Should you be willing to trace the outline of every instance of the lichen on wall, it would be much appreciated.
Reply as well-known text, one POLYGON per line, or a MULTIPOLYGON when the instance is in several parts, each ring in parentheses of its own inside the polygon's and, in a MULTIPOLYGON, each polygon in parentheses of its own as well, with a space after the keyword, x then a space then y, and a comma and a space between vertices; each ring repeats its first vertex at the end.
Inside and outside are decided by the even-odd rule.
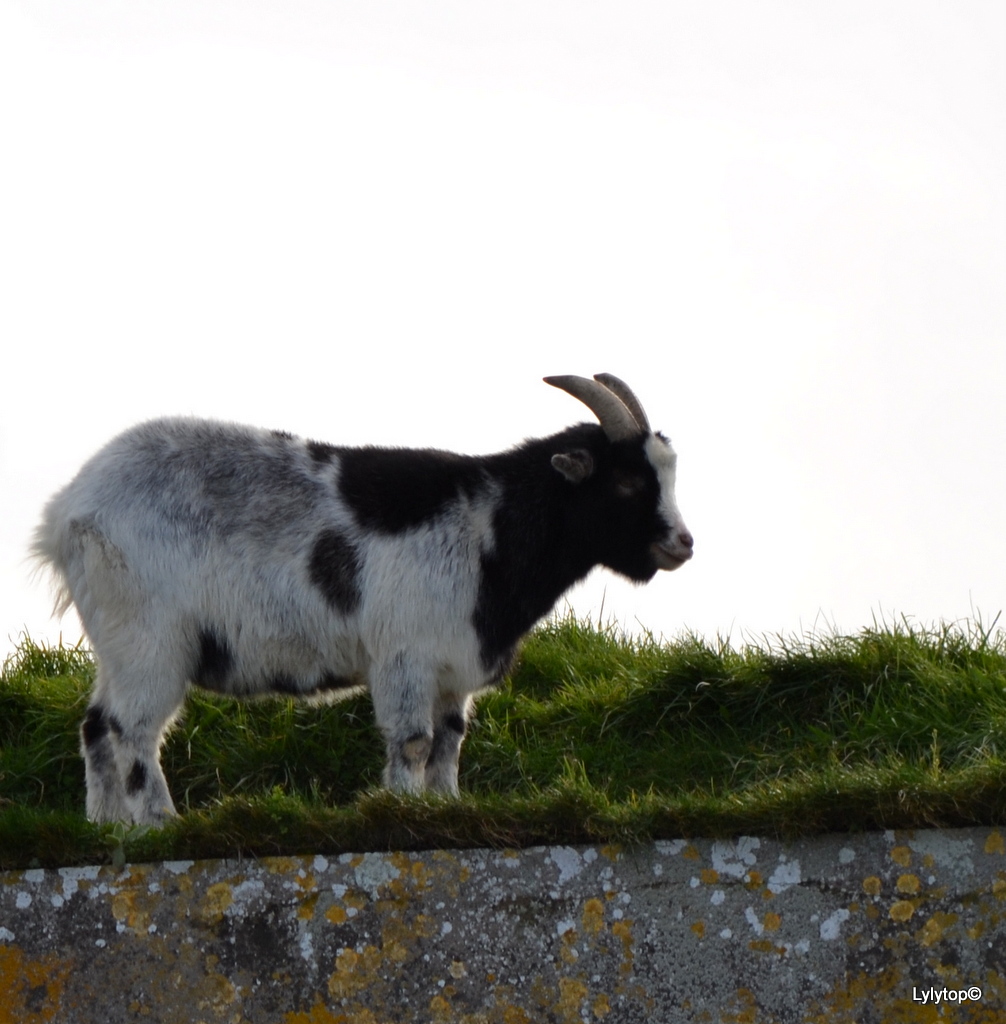
POLYGON ((284 858, 14 872, 0 875, 0 1023, 157 1021, 161 1024, 334 1024, 393 1024, 418 1021, 500 1024, 600 1021, 621 1024, 659 1020, 742 1022, 998 1021, 1006 1019, 1006 844, 998 829, 819 837, 788 846, 758 838, 658 842, 637 849, 552 847, 520 851, 447 851, 284 858))

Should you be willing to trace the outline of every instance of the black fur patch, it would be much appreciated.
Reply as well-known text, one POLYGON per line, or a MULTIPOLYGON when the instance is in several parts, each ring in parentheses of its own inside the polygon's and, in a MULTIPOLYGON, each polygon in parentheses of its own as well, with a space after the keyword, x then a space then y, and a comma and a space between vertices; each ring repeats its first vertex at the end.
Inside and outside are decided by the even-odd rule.
POLYGON ((147 771, 145 766, 141 761, 135 760, 126 781, 126 792, 130 795, 134 795, 143 790, 147 781, 147 771))
POLYGON ((191 680, 197 685, 210 690, 221 690, 234 667, 233 654, 226 640, 211 628, 203 628, 198 635, 199 649, 195 668, 191 680))
POLYGON ((308 440, 306 443, 307 450, 312 460, 318 464, 325 464, 331 462, 335 456, 340 451, 337 447, 326 443, 308 440))
POLYGON ((298 686, 296 680, 290 676, 281 674, 272 678, 268 684, 268 688, 271 692, 284 695, 295 696, 302 695, 305 691, 298 686))
POLYGON ((465 735, 466 729, 466 724, 463 715, 456 711, 452 711, 443 716, 440 723, 443 727, 463 736, 465 735))
POLYGON ((309 576, 312 583, 319 588, 328 604, 334 609, 344 615, 350 614, 358 607, 361 597, 359 585, 360 564, 356 548, 343 534, 335 530, 325 530, 319 534, 312 548, 309 564, 309 576))
POLYGON ((637 582, 645 582, 658 571, 650 546, 667 533, 659 512, 659 482, 645 453, 643 437, 611 443, 596 424, 582 424, 547 438, 534 440, 490 460, 495 478, 504 491, 493 518, 494 548, 482 554, 477 604, 471 621, 479 638, 482 664, 489 673, 501 674, 513 656, 520 638, 553 607, 558 597, 599 563, 637 582), (551 466, 552 455, 576 450, 589 453, 595 472, 573 486, 551 466))
POLYGON ((432 765, 440 761, 446 756, 453 758, 458 743, 465 735, 466 725, 463 715, 457 711, 450 711, 442 717, 434 733, 434 738, 427 764, 432 765), (454 733, 454 738, 450 738, 450 733, 454 733))
POLYGON ((316 688, 316 692, 327 692, 346 689, 351 689, 361 684, 349 678, 337 676, 331 673, 326 673, 322 678, 316 688))
POLYGON ((92 769, 101 773, 114 766, 114 750, 108 740, 109 732, 121 736, 122 728, 114 716, 106 714, 100 706, 95 705, 88 708, 80 729, 85 756, 92 769))
POLYGON ((462 495, 473 497, 484 488, 487 476, 482 460, 439 450, 391 449, 369 447, 340 450, 339 491, 362 527, 388 534, 399 533, 434 518, 448 504, 462 495))
POLYGON ((308 697, 321 693, 354 688, 361 684, 348 678, 337 676, 331 673, 326 673, 316 682, 301 686, 297 680, 288 675, 280 674, 269 681, 268 688, 271 692, 292 697, 308 697))
POLYGON ((98 706, 90 706, 87 711, 81 726, 81 733, 84 744, 88 747, 93 747, 105 738, 109 730, 109 725, 105 718, 103 710, 98 706))

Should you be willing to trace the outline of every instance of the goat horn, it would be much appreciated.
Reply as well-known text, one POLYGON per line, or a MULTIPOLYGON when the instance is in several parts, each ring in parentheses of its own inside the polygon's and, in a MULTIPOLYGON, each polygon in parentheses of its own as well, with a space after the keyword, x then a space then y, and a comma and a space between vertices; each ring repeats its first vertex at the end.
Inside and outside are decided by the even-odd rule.
POLYGON ((562 375, 542 378, 546 383, 565 391, 588 406, 597 417, 609 441, 617 441, 638 436, 642 429, 627 406, 615 392, 597 381, 574 375, 562 375))
POLYGON ((625 382, 612 374, 606 373, 594 374, 594 379, 599 382, 615 394, 624 404, 637 423, 641 432, 652 433, 647 416, 639 400, 625 382))

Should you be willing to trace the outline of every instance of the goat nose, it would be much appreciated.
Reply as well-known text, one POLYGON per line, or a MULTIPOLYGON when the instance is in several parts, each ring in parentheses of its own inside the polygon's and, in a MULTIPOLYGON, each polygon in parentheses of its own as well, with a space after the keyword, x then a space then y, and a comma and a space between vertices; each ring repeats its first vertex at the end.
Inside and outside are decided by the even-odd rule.
POLYGON ((678 532, 677 537, 678 542, 681 546, 692 549, 694 545, 693 535, 687 529, 683 529, 678 532))

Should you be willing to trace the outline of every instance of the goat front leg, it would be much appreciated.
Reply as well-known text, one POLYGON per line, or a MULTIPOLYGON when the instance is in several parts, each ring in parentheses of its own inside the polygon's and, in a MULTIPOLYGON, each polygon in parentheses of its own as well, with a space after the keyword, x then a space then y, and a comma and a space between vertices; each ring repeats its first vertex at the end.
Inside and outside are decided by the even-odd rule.
POLYGON ((472 697, 447 692, 439 694, 434 711, 434 728, 432 748, 426 763, 425 782, 428 789, 456 797, 459 793, 458 776, 460 750, 466 731, 472 697))
POLYGON ((403 652, 375 670, 370 684, 377 725, 384 735, 387 747, 387 762, 383 779, 384 785, 396 792, 423 792, 426 782, 426 766, 434 745, 433 713, 435 674, 429 667, 408 659, 403 652))

